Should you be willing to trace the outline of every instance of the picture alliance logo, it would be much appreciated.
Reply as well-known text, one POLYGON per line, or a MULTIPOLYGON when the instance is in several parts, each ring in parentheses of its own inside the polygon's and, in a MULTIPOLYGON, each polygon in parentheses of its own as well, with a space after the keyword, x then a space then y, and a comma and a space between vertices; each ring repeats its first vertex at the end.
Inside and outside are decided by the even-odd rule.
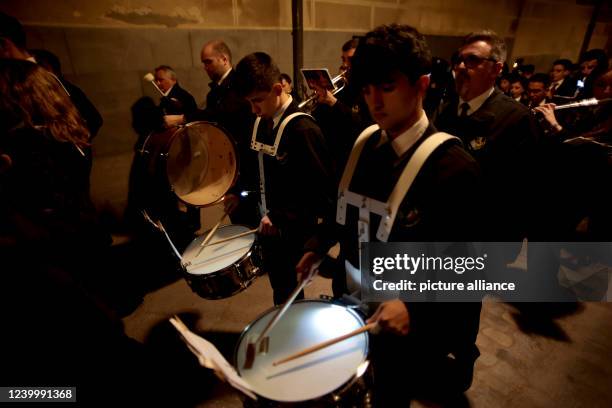
POLYGON ((487 254, 477 257, 454 257, 426 256, 422 253, 420 256, 414 257, 407 254, 396 254, 395 256, 389 257, 374 257, 372 260, 372 272, 377 275, 382 274, 387 271, 391 271, 406 272, 413 275, 420 271, 451 271, 459 275, 472 271, 484 271, 487 254))

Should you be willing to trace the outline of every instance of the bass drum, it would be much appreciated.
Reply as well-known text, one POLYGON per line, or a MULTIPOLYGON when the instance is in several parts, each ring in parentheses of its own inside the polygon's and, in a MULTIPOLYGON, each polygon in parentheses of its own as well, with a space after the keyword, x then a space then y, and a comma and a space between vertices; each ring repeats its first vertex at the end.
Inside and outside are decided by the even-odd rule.
POLYGON ((206 122, 193 122, 183 126, 171 128, 161 132, 154 132, 147 137, 140 151, 146 163, 146 174, 154 182, 173 191, 178 198, 185 203, 197 207, 205 207, 220 202, 229 189, 234 185, 238 175, 238 167, 235 143, 227 133, 214 124, 206 122))
POLYGON ((273 366, 274 362, 306 348, 342 335, 363 327, 365 323, 359 314, 350 308, 322 300, 304 300, 293 303, 269 333, 269 349, 267 353, 256 353, 253 365, 250 369, 244 369, 248 343, 255 340, 273 317, 278 307, 271 309, 258 318, 243 331, 235 351, 234 359, 237 371, 259 397, 257 402, 248 401, 249 406, 273 407, 280 406, 311 406, 320 407, 369 406, 371 383, 368 355, 369 347, 368 333, 362 333, 313 353, 279 365, 273 366))

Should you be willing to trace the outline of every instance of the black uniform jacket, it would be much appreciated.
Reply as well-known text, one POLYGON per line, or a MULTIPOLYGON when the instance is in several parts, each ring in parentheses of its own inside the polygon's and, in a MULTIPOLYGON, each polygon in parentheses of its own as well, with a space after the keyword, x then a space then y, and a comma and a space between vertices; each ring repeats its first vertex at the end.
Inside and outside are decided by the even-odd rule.
MULTIPOLYGON (((285 128, 276 157, 264 154, 265 189, 268 214, 273 223, 282 230, 300 228, 302 234, 307 234, 316 225, 319 218, 326 217, 333 211, 333 202, 335 194, 335 188, 331 158, 320 128, 311 117, 301 116, 292 120, 285 128)), ((271 131, 265 128, 268 121, 262 120, 259 126, 257 140, 269 145, 273 144, 282 121, 288 116, 297 111, 297 105, 294 100, 283 114, 276 128, 271 131)), ((257 153, 252 151, 252 155, 256 157, 257 153)))
POLYGON ((481 107, 467 118, 460 118, 457 112, 458 100, 450 101, 442 110, 435 123, 438 129, 460 137, 464 143, 465 148, 470 152, 480 165, 482 171, 486 200, 481 205, 489 218, 491 227, 489 238, 497 241, 514 240, 521 240, 525 233, 529 195, 529 175, 536 132, 528 109, 510 98, 498 90, 494 90, 481 107))
MULTIPOLYGON (((428 158, 403 201, 387 242, 466 241, 478 239, 480 179, 478 165, 470 155, 456 142, 449 141, 442 145, 428 158)), ((451 304, 435 303, 408 303, 411 322, 411 341, 416 341, 436 353, 445 356, 449 353, 457 353, 472 361, 478 356, 475 341, 479 325, 480 303, 451 304)), ((431 124, 418 142, 400 157, 395 156, 391 149, 377 146, 380 140, 380 132, 374 134, 365 145, 349 187, 350 191, 386 202, 401 173, 416 149, 425 139, 437 131, 431 124)), ((348 205, 345 225, 332 227, 328 224, 319 228, 319 233, 306 244, 306 250, 315 250, 322 254, 339 238, 341 249, 340 257, 358 266, 358 242, 357 223, 359 219, 358 208, 348 205)), ((370 213, 370 242, 377 242, 376 235, 381 217, 370 213)))

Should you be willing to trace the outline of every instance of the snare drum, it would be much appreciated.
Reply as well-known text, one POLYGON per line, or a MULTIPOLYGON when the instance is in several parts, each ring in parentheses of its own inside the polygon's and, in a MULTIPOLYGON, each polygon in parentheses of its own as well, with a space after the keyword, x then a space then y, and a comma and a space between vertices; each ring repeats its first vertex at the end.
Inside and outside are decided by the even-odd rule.
POLYGON ((217 241, 248 231, 248 227, 240 225, 227 225, 219 227, 208 244, 196 258, 201 242, 205 239, 206 233, 192 241, 183 254, 183 265, 187 282, 195 293, 206 299, 218 299, 231 296, 247 288, 260 273, 260 251, 255 239, 255 234, 251 234, 216 245, 213 244, 217 241))
POLYGON ((364 321, 354 310, 324 300, 302 300, 294 303, 269 333, 269 351, 265 354, 257 353, 252 368, 243 369, 247 350, 247 344, 256 339, 276 312, 277 308, 270 309, 248 326, 243 332, 236 347, 234 359, 239 374, 263 401, 265 406, 270 406, 271 401, 282 404, 287 404, 308 401, 308 405, 325 406, 359 406, 368 405, 370 379, 368 367, 368 333, 362 333, 323 349, 277 366, 273 366, 273 362, 306 348, 327 340, 340 336, 364 326, 364 321))
POLYGON ((144 157, 146 165, 146 173, 152 183, 156 183, 164 188, 171 189, 180 200, 188 204, 198 207, 203 207, 219 202, 236 181, 238 174, 238 166, 235 145, 231 137, 216 125, 206 122, 193 122, 183 126, 168 129, 162 132, 154 132, 147 137, 140 152, 144 157))

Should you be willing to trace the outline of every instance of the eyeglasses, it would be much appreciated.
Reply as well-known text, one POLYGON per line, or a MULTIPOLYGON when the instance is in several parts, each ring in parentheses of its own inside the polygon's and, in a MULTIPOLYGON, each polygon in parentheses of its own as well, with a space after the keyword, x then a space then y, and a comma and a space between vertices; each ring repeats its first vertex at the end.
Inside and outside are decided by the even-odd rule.
POLYGON ((484 61, 488 61, 497 62, 496 58, 488 57, 481 57, 474 54, 470 54, 463 56, 459 56, 456 61, 456 66, 459 66, 463 62, 467 68, 474 68, 480 65, 484 61))

